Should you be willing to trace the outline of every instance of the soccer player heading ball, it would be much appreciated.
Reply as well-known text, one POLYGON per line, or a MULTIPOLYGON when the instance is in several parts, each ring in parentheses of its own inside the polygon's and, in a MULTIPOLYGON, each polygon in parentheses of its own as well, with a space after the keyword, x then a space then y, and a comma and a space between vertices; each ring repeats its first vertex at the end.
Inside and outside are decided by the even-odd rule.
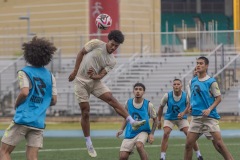
POLYGON ((77 98, 81 111, 81 124, 84 135, 86 140, 86 144, 88 152, 91 157, 96 157, 97 155, 96 151, 94 150, 90 136, 90 129, 89 114, 90 110, 89 99, 90 93, 107 103, 114 108, 116 112, 124 118, 131 124, 133 129, 136 130, 145 123, 145 120, 139 121, 135 121, 128 113, 124 108, 113 96, 110 90, 106 85, 101 82, 101 79, 109 72, 113 69, 116 64, 116 59, 112 53, 118 48, 120 44, 124 42, 124 36, 121 31, 117 30, 112 30, 108 35, 108 42, 106 43, 100 40, 96 39, 90 40, 80 51, 77 56, 74 69, 68 78, 70 82, 75 79, 74 83, 75 87, 75 94, 77 98))

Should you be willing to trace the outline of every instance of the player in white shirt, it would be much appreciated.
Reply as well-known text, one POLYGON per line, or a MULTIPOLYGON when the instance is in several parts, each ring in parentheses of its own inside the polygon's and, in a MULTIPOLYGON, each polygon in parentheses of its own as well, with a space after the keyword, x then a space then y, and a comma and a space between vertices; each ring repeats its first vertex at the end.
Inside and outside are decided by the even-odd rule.
POLYGON ((75 94, 79 103, 81 111, 81 124, 84 135, 86 140, 86 144, 90 157, 94 157, 98 156, 92 144, 90 136, 90 129, 89 114, 90 110, 89 99, 90 93, 107 103, 115 109, 115 111, 129 122, 135 130, 145 123, 145 121, 135 121, 128 113, 120 103, 113 97, 111 92, 109 88, 105 84, 100 81, 107 73, 113 69, 116 64, 116 59, 112 53, 124 42, 124 36, 121 31, 117 30, 112 30, 108 35, 108 42, 106 43, 100 40, 96 39, 91 40, 87 43, 85 45, 82 50, 78 53, 74 69, 68 78, 70 82, 74 80, 75 88, 75 94))

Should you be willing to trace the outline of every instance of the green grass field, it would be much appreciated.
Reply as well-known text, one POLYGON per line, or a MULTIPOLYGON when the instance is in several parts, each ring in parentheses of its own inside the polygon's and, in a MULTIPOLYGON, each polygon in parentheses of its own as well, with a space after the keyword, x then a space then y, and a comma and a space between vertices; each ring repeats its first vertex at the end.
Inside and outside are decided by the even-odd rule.
MULTIPOLYGON (((88 156, 84 143, 85 145, 84 139, 80 138, 44 138, 44 148, 40 151, 39 156, 39 160, 89 160, 93 159, 98 160, 117 160, 118 158, 119 148, 121 144, 122 139, 112 138, 93 138, 93 142, 96 150, 98 154, 97 158, 91 158, 88 156)), ((169 141, 169 146, 167 152, 167 160, 182 160, 183 158, 184 147, 185 139, 183 138, 171 138, 169 141)), ((205 160, 224 160, 213 147, 210 141, 204 138, 200 138, 198 142, 203 156, 205 160)), ((225 138, 224 141, 236 160, 239 159, 240 155, 239 149, 240 145, 240 138, 225 138)), ((159 151, 161 139, 158 137, 152 145, 147 144, 146 147, 149 156, 149 160, 159 160, 159 151)), ((12 160, 25 160, 25 153, 24 142, 21 143, 14 151, 12 154, 12 160)), ((136 150, 135 150, 134 154, 130 156, 129 160, 138 160, 140 159, 136 150)), ((195 152, 193 158, 193 159, 197 159, 196 158, 195 152)))
MULTIPOLYGON (((93 159, 98 160, 117 160, 120 146, 123 138, 118 139, 116 138, 92 138, 95 148, 98 154, 97 158, 90 158, 87 153, 85 146, 85 142, 84 138, 53 138, 46 137, 44 140, 44 148, 40 150, 39 155, 39 160, 89 160, 93 159)), ((177 138, 173 137, 169 139, 169 146, 167 152, 167 160, 182 160, 183 156, 185 140, 184 138, 177 138)), ((203 136, 198 142, 203 156, 205 160, 223 160, 223 159, 214 148, 211 142, 203 136)), ((149 160, 159 160, 161 138, 160 140, 159 134, 152 145, 148 144, 145 146, 149 156, 149 160)), ((79 123, 48 123, 46 130, 80 130, 81 128, 79 123)), ((224 138, 225 143, 236 160, 238 160, 240 156, 239 147, 240 149, 240 138, 224 138)), ((118 130, 121 125, 121 122, 91 122, 91 129, 98 130, 118 130)), ((25 141, 23 141, 15 149, 11 156, 13 160, 25 160, 25 141)), ((240 129, 240 126, 238 122, 224 122, 220 121, 220 126, 222 130, 229 129, 240 129)), ((129 160, 138 160, 140 159, 136 150, 135 153, 130 156, 129 160)), ((5 130, 9 123, 0 123, 0 130, 5 130)), ((193 158, 196 159, 195 152, 193 158)))

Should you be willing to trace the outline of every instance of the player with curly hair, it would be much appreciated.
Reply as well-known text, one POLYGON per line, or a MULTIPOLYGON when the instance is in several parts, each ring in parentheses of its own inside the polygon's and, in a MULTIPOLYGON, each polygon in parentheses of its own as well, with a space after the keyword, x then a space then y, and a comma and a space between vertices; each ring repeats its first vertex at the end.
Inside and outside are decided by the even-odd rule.
POLYGON ((32 40, 22 45, 23 52, 25 61, 29 64, 21 69, 18 73, 18 80, 20 88, 20 91, 16 99, 14 107, 16 111, 12 121, 8 128, 6 129, 1 141, 0 156, 0 160, 11 160, 10 155, 13 150, 18 143, 24 138, 25 138, 27 142, 26 146, 26 153, 27 159, 32 160, 37 160, 38 156, 38 151, 43 145, 43 131, 45 127, 45 122, 46 112, 49 106, 56 104, 57 100, 57 96, 56 81, 54 77, 50 71, 44 67, 51 61, 53 55, 57 48, 49 41, 42 38, 33 37, 32 40))

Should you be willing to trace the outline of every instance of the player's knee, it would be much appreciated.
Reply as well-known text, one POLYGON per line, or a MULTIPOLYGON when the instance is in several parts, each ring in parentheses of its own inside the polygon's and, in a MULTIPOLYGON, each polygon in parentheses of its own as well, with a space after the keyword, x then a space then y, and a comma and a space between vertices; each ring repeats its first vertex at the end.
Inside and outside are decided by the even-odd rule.
POLYGON ((185 149, 188 150, 192 150, 193 146, 193 144, 188 142, 185 144, 185 149))
POLYGON ((144 147, 143 143, 141 142, 137 142, 136 144, 136 148, 139 149, 143 149, 144 147))
POLYGON ((82 118, 89 118, 89 111, 83 111, 82 114, 82 118))
POLYGON ((112 105, 116 103, 116 99, 111 95, 113 94, 108 94, 107 98, 106 96, 106 101, 109 105, 114 106, 112 105))
POLYGON ((214 146, 217 150, 221 150, 224 146, 223 142, 221 141, 215 141, 215 145, 214 146))
POLYGON ((163 137, 164 139, 168 139, 170 134, 171 133, 164 133, 163 137))
POLYGON ((119 160, 128 160, 129 154, 125 152, 120 152, 119 160))
POLYGON ((6 154, 6 152, 4 150, 0 149, 0 159, 2 159, 6 154))
POLYGON ((0 150, 0 157, 1 157, 5 155, 10 155, 12 150, 14 149, 7 147, 1 147, 0 150))

